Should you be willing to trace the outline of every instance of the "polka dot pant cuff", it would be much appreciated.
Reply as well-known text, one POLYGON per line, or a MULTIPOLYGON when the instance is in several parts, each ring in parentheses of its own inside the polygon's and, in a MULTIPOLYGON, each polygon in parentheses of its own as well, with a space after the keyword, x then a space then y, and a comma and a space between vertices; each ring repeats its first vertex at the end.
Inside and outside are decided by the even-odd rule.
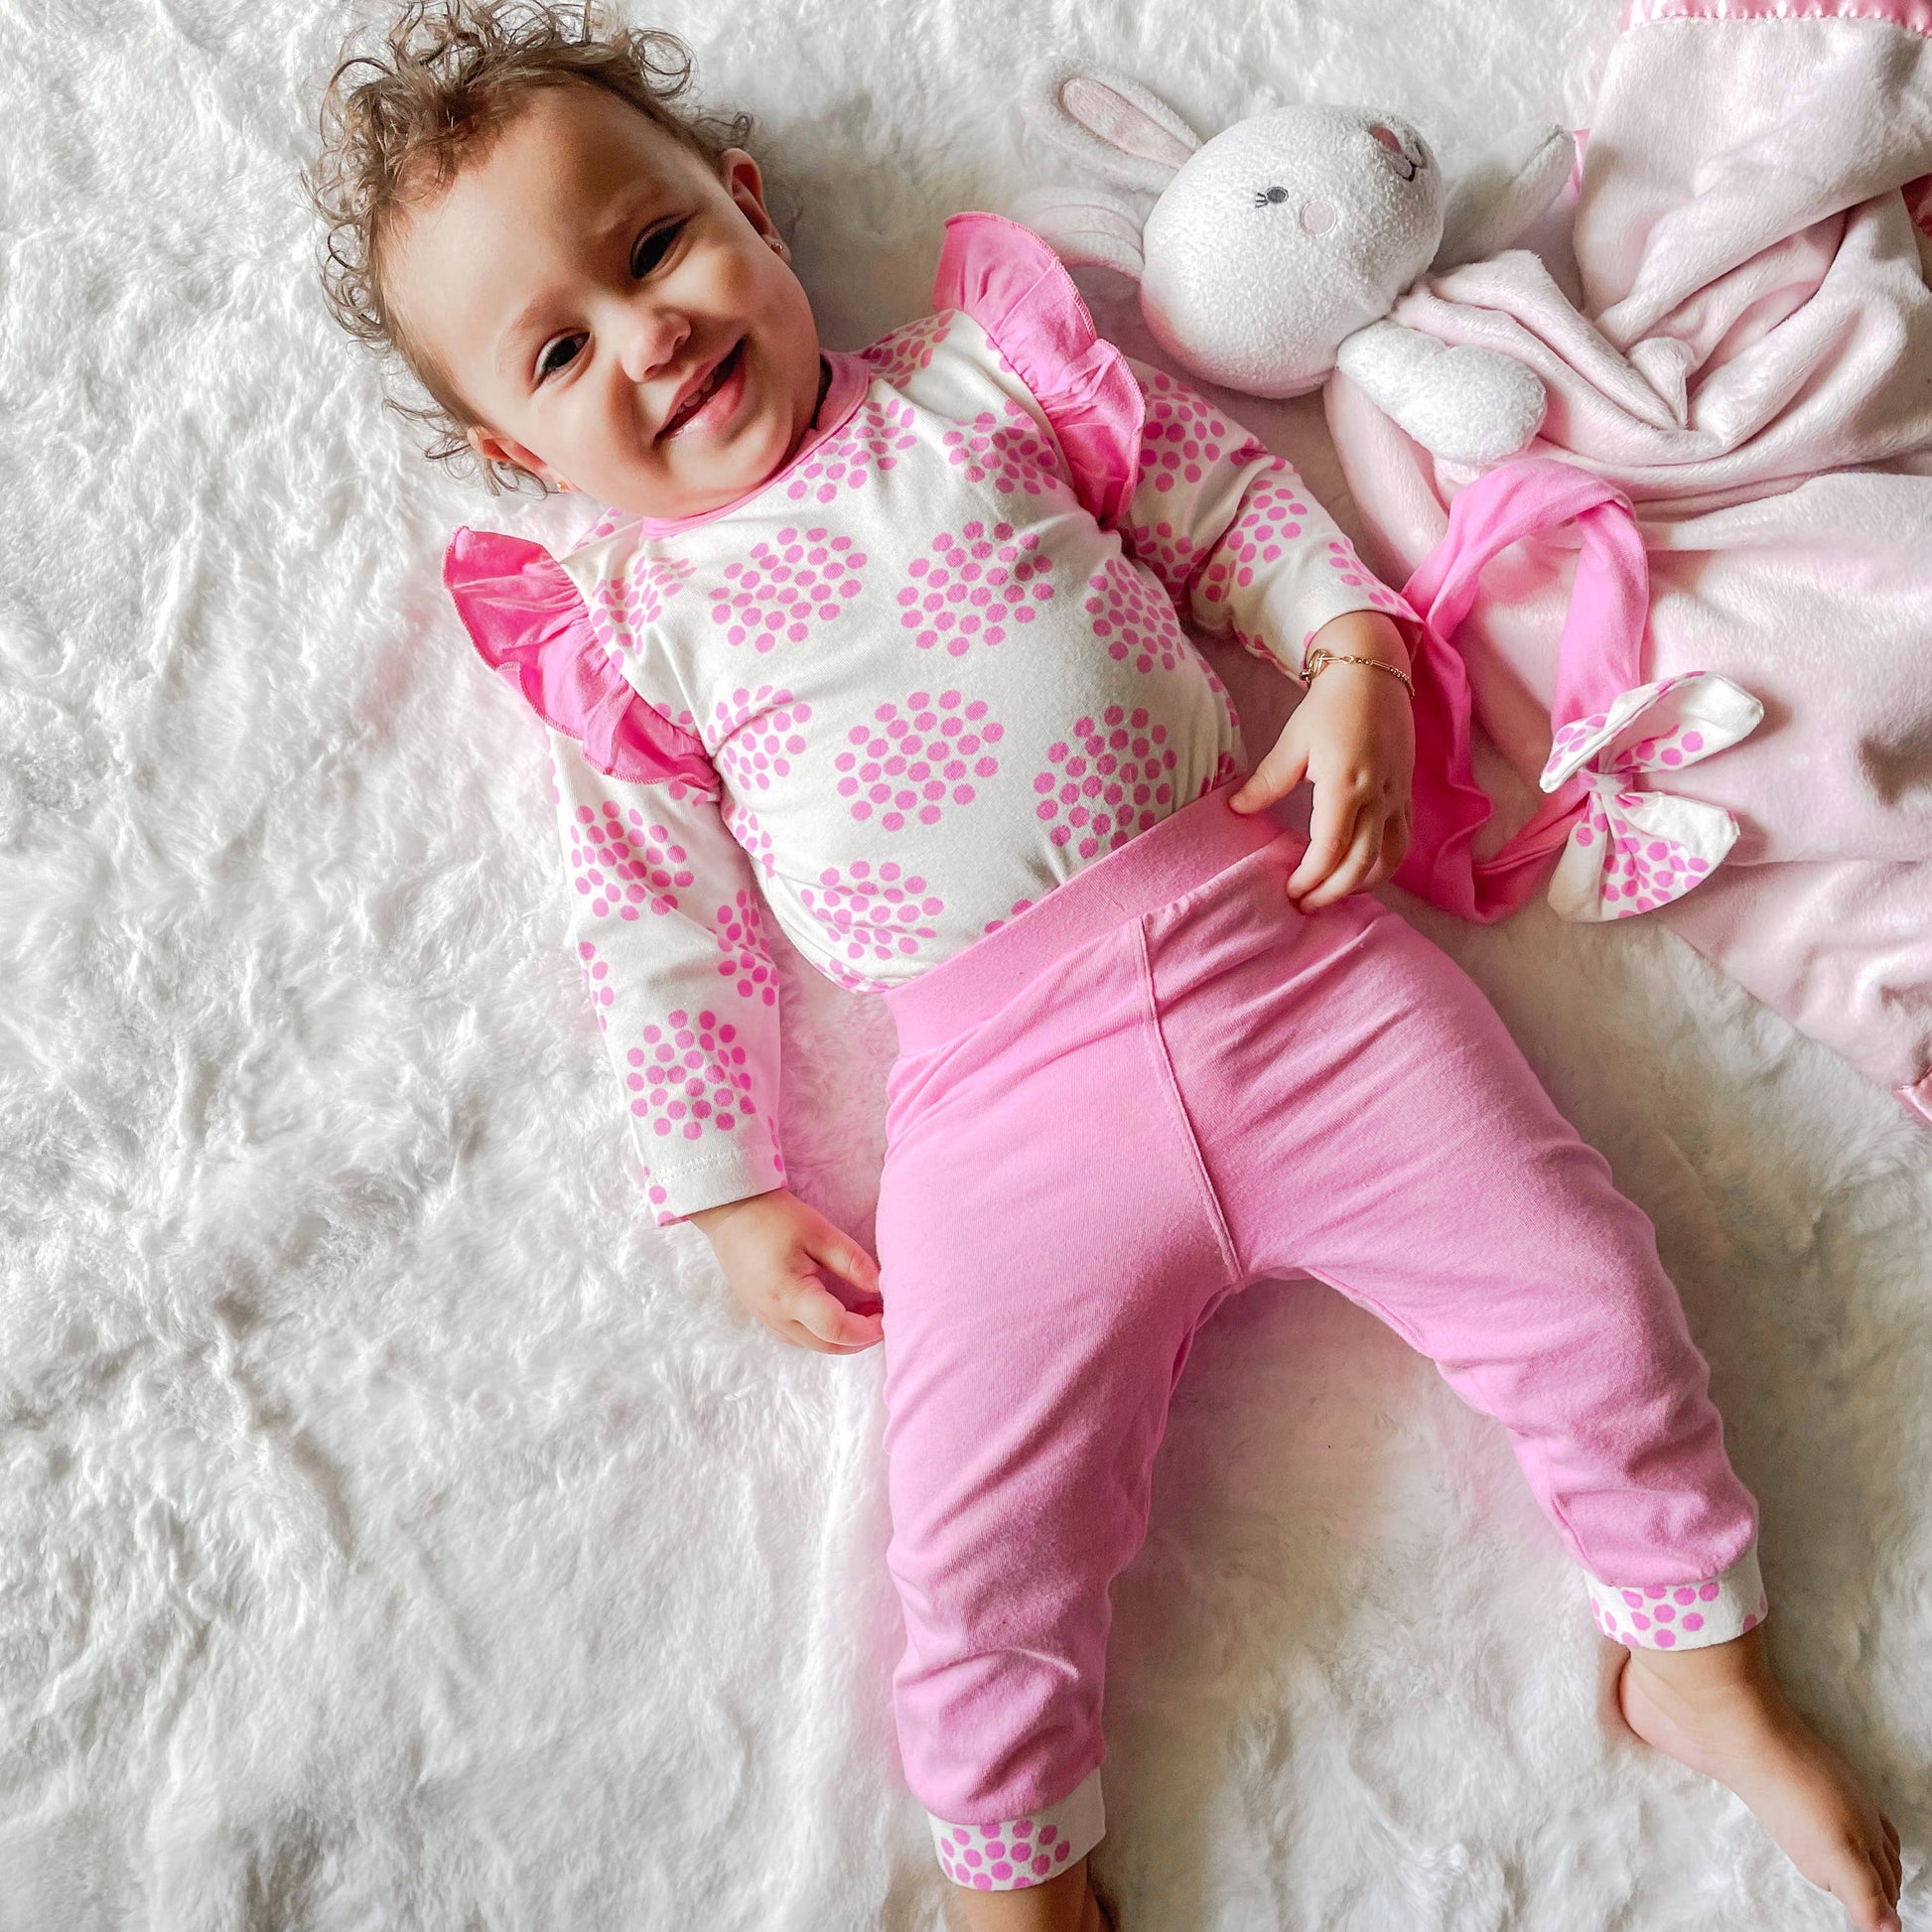
POLYGON ((1611 1586, 1587 1577, 1596 1622, 1605 1635, 1629 1648, 1691 1649, 1729 1641, 1760 1624, 1767 1609, 1754 1543, 1737 1562, 1716 1577, 1696 1584, 1676 1585, 1611 1586))
POLYGON ((941 1868, 956 1884, 982 1890, 1015 1890, 1040 1884, 1086 1855, 1105 1833, 1099 1771, 1095 1769, 1064 1800, 1025 1816, 992 1824, 960 1825, 927 1814, 941 1868))

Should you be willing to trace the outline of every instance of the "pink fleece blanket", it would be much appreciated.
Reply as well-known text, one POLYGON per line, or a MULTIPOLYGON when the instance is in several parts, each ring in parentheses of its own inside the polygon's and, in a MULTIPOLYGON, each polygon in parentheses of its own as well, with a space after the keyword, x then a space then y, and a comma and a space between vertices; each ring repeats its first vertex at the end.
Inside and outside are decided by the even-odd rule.
MULTIPOLYGON (((1573 189, 1525 247, 1452 272, 1406 295, 1394 319, 1450 343, 1500 347, 1535 367, 1551 395, 1545 431, 1528 454, 1582 467, 1620 490, 1635 509, 1652 600, 1641 674, 1653 683, 1713 672, 1762 704, 1763 716, 1736 743, 1660 776, 1669 793, 1732 815, 1736 842, 1696 888, 1655 913, 1756 994, 1932 1119, 1932 311, 1914 222, 1932 166, 1932 5, 1905 0, 1636 0, 1609 60, 1573 189)), ((1586 530, 1574 522, 1517 542, 1487 566, 1458 638, 1480 724, 1526 781, 1552 761, 1551 705, 1563 712, 1558 646, 1586 530)), ((1338 374, 1326 398, 1333 439, 1385 574, 1400 584, 1445 537, 1450 504, 1475 474, 1432 459, 1338 374)))

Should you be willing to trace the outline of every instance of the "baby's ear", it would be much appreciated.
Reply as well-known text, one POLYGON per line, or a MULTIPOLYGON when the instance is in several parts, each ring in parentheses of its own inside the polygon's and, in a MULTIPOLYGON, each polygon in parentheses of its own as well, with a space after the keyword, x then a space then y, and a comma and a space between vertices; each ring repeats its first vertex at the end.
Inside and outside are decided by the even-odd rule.
POLYGON ((541 460, 521 445, 477 425, 473 425, 464 433, 485 478, 500 481, 498 472, 505 469, 528 477, 546 486, 541 460))
POLYGON ((1138 212, 1126 202, 1097 189, 1048 188, 1023 194, 1014 206, 1013 218, 1044 238, 1068 267, 1097 266, 1108 268, 1138 284, 1144 268, 1142 225, 1138 212))
POLYGON ((1128 187, 1159 193, 1200 146, 1194 131, 1161 99, 1129 77, 1107 69, 1082 68, 1058 56, 1036 64, 1021 86, 1022 111, 1050 140, 1103 175, 1128 187))

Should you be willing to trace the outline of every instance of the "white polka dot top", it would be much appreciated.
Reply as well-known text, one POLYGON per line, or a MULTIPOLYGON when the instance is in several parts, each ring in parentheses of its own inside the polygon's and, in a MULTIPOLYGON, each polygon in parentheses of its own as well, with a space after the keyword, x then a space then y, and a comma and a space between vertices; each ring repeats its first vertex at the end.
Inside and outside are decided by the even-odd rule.
POLYGON ((1101 342, 1073 284, 1045 242, 1001 217, 970 213, 949 221, 930 315, 851 355, 827 353, 832 375, 812 431, 786 468, 723 510, 677 522, 610 513, 561 561, 515 539, 459 531, 445 577, 479 648, 548 723, 575 946, 625 1097, 658 1222, 784 1184, 776 1127, 779 1010, 767 914, 812 965, 843 987, 872 992, 901 984, 998 927, 1099 858, 1245 767, 1228 691, 1183 631, 1180 617, 1295 671, 1311 633, 1341 612, 1408 609, 1371 576, 1292 469, 1188 387, 1101 342))

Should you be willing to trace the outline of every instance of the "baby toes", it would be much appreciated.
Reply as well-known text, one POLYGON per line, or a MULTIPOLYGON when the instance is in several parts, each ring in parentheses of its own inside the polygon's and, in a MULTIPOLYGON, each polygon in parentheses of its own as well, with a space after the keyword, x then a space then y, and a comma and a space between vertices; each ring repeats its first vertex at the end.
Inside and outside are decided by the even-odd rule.
POLYGON ((1878 1868, 1887 1900, 1895 1908, 1902 1889, 1902 1860, 1897 1835, 1887 1820, 1883 1820, 1886 1840, 1873 1859, 1878 1868))
POLYGON ((1855 1857, 1847 1861, 1841 1875, 1836 1874, 1830 1888, 1861 1932, 1900 1932, 1900 1922, 1892 1908, 1896 1896, 1876 1858, 1859 1859, 1855 1857))

